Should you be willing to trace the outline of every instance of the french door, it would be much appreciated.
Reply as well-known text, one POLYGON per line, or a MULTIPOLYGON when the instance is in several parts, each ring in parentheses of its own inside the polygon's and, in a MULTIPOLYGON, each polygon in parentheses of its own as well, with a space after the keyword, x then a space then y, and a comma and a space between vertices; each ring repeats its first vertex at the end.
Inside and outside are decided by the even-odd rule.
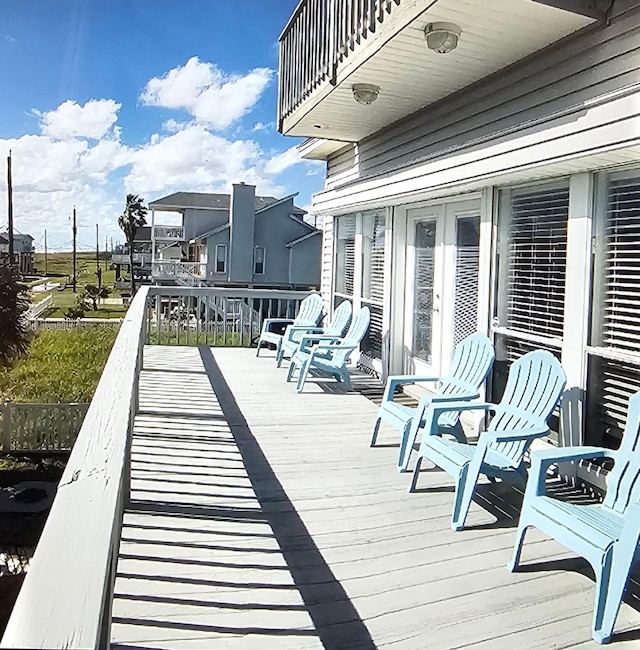
POLYGON ((462 338, 476 331, 478 326, 478 299, 480 202, 475 200, 448 203, 407 209, 407 249, 405 274, 405 307, 404 332, 405 372, 438 376, 447 371, 453 348, 462 338))

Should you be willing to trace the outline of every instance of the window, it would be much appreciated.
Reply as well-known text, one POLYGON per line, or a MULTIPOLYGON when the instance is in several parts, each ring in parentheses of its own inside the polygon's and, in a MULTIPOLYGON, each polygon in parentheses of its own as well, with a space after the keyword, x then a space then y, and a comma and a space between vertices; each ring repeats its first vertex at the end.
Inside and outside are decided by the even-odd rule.
POLYGON ((335 267, 335 292, 344 296, 352 297, 354 295, 355 249, 356 215, 349 215, 340 217, 335 220, 336 269, 335 267))
MULTIPOLYGON (((499 401, 503 393, 511 363, 523 354, 533 349, 547 349, 559 358, 561 350, 565 317, 565 290, 569 204, 569 182, 563 181, 558 183, 500 190, 498 199, 498 267, 496 317, 494 321, 496 357, 491 378, 491 401, 499 401)), ((557 440, 558 420, 554 416, 549 422, 552 433, 551 438, 557 440)))
POLYGON ((386 210, 376 210, 362 213, 362 282, 362 301, 369 307, 371 314, 371 319, 369 328, 362 343, 362 352, 372 359, 382 359, 382 350, 384 282, 385 239, 386 217, 386 210))
POLYGON ((215 273, 226 273, 227 250, 227 246, 224 244, 217 244, 215 248, 215 273))
POLYGON ((456 225, 456 262, 453 329, 454 339, 454 346, 467 336, 476 333, 478 325, 478 311, 480 220, 480 216, 470 216, 468 217, 458 217, 456 225))
POLYGON ((254 274, 260 275, 265 273, 265 248, 262 246, 256 246, 254 250, 254 274))
POLYGON ((499 204, 499 237, 498 318, 500 326, 511 330, 561 341, 563 332, 569 198, 568 182, 557 185, 501 190, 499 204))
POLYGON ((625 425, 629 397, 640 389, 640 172, 601 176, 596 200, 597 208, 595 227, 592 309, 592 318, 588 362, 586 443, 618 447, 625 425))

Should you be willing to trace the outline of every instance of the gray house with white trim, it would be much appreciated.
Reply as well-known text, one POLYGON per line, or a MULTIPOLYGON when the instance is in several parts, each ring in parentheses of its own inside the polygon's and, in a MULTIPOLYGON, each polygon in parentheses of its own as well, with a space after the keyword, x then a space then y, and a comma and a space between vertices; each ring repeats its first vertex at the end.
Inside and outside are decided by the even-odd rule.
POLYGON ((280 36, 279 128, 282 134, 308 138, 299 148, 303 157, 327 161, 326 187, 313 198, 313 212, 324 217, 322 292, 329 310, 344 299, 371 307, 372 323, 359 362, 382 374, 415 373, 436 376, 446 372, 454 344, 468 332, 481 331, 494 338, 497 358, 489 386, 490 398, 498 398, 510 363, 529 348, 547 348, 562 361, 575 402, 566 410, 560 442, 618 445, 625 422, 628 398, 640 388, 640 4, 637 0, 385 0, 368 3, 327 0, 323 21, 314 21, 315 2, 301 0, 280 36))
POLYGON ((153 277, 156 282, 263 288, 319 288, 322 232, 304 221, 305 212, 294 204, 295 194, 278 199, 270 196, 255 196, 255 186, 240 183, 233 186, 231 195, 188 192, 178 192, 148 203, 152 216, 153 277), (160 225, 160 212, 180 213, 181 222, 179 226, 160 225))

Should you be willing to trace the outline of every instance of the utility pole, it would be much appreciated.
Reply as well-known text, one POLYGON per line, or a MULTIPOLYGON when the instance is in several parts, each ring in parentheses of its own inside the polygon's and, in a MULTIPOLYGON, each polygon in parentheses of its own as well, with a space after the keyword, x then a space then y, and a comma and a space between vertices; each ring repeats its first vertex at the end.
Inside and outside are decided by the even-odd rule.
POLYGON ((14 266, 14 237, 13 233, 14 229, 13 222, 13 208, 12 185, 12 159, 11 150, 9 150, 9 154, 7 160, 7 181, 8 203, 8 225, 9 265, 14 266))
POLYGON ((96 273, 98 281, 98 288, 101 288, 101 282, 102 270, 100 266, 99 253, 99 224, 96 223, 96 273))
POLYGON ((73 238, 73 278, 72 282, 73 286, 73 292, 77 293, 76 253, 77 224, 76 219, 76 209, 74 205, 73 212, 73 224, 72 228, 73 238))
POLYGON ((45 267, 44 272, 45 276, 47 275, 48 271, 48 260, 47 239, 47 232, 45 228, 44 235, 44 261, 45 267))
POLYGON ((104 270, 107 271, 108 269, 108 236, 105 236, 105 251, 104 270))

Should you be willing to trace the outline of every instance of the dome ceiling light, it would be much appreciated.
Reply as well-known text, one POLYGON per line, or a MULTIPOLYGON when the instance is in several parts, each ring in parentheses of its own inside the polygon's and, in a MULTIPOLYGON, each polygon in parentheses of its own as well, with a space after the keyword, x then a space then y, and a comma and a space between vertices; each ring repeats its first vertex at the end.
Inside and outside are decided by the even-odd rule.
POLYGON ((378 98, 380 91, 380 87, 372 84, 354 84, 352 87, 352 91, 355 101, 361 104, 370 105, 378 98))
POLYGON ((460 27, 453 23, 441 22, 427 24, 424 30, 424 36, 428 48, 433 51, 442 54, 446 54, 456 49, 462 31, 460 27))

